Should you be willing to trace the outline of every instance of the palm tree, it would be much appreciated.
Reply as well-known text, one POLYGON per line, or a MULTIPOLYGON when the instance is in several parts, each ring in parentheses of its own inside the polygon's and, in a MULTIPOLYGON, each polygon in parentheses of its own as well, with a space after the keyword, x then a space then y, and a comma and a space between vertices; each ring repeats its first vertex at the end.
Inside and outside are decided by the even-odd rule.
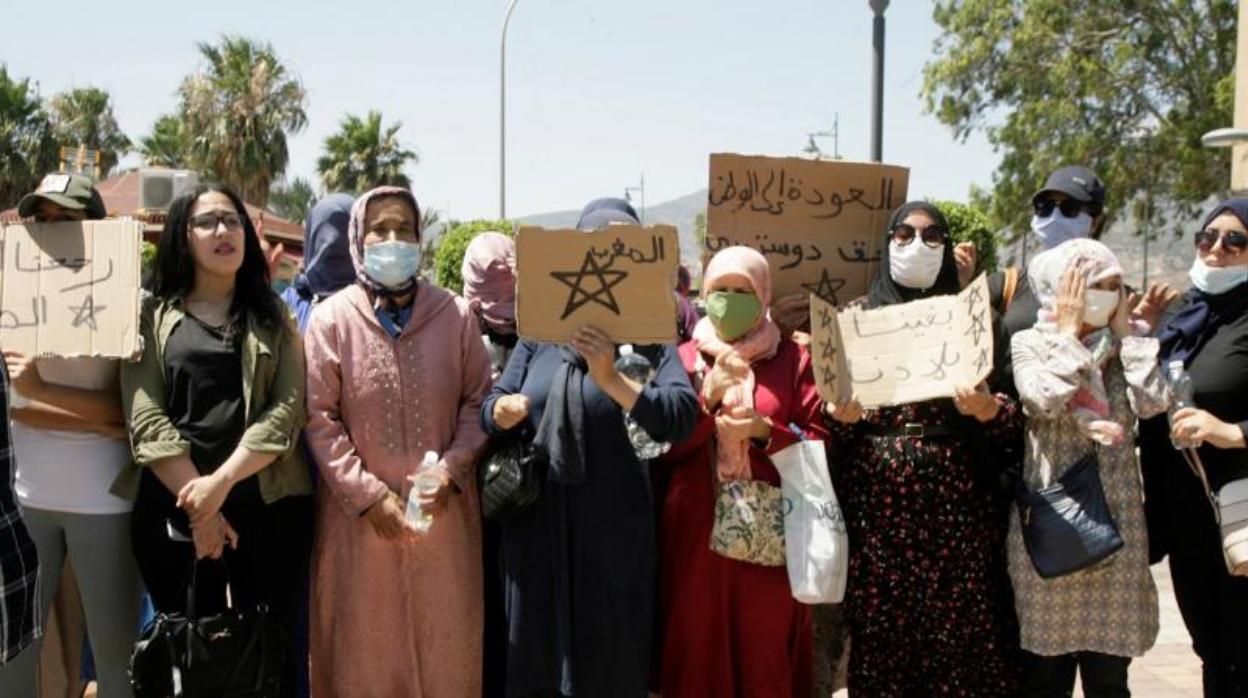
POLYGON ((149 166, 180 169, 190 167, 190 143, 183 121, 179 116, 167 114, 162 116, 156 121, 151 134, 140 139, 138 149, 143 158, 144 163, 149 166))
POLYGON ((204 71, 187 77, 180 86, 181 116, 189 139, 193 165, 235 189, 247 200, 260 206, 267 205, 271 184, 283 175, 289 160, 287 135, 299 132, 306 126, 306 93, 296 77, 288 71, 269 44, 227 35, 217 45, 202 43, 197 46, 206 62, 204 71))
POLYGON ((21 196, 34 189, 44 174, 57 168, 58 153, 49 118, 42 108, 41 99, 30 89, 30 79, 17 80, 10 77, 6 66, 0 63, 0 210, 14 205, 21 196))
POLYGON ((272 188, 268 205, 268 209, 275 214, 292 222, 304 224, 311 209, 318 199, 309 180, 297 177, 289 182, 281 182, 272 188))
POLYGON ((100 152, 100 172, 106 175, 117 163, 119 158, 131 149, 131 141, 121 130, 114 115, 109 93, 99 88, 87 87, 73 89, 57 94, 50 99, 49 105, 54 135, 61 146, 70 147, 82 146, 100 152))
POLYGON ((327 138, 324 144, 324 155, 318 159, 317 168, 326 191, 344 191, 358 194, 373 187, 387 184, 409 186, 411 181, 404 172, 408 164, 415 164, 420 160, 414 151, 403 148, 397 137, 401 121, 383 129, 381 112, 370 111, 363 119, 348 113, 341 122, 339 132, 327 138))

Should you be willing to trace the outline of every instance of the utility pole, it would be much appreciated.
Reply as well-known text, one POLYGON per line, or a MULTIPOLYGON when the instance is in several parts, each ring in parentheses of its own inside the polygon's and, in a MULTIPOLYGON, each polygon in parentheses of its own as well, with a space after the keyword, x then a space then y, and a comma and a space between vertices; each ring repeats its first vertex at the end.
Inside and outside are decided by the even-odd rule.
POLYGON ((875 162, 883 162, 882 145, 883 111, 883 82, 885 47, 885 22, 884 13, 889 4, 889 0, 869 0, 869 4, 874 14, 873 21, 873 37, 872 41, 873 51, 871 131, 871 159, 875 162))

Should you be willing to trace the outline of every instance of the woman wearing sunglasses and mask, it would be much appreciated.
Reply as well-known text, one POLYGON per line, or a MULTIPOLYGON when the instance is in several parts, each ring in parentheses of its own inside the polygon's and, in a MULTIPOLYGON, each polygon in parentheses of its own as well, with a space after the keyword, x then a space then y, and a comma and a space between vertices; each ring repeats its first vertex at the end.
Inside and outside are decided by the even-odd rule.
MULTIPOLYGON (((833 478, 848 527, 851 548, 846 606, 850 629, 849 691, 852 697, 872 698, 935 695, 981 698, 1015 696, 1014 639, 999 515, 992 480, 982 476, 1003 444, 1017 440, 1022 420, 1014 402, 981 386, 959 385, 955 399, 937 399, 864 411, 854 398, 829 408, 833 478)), ((944 215, 932 205, 914 201, 901 207, 891 218, 881 268, 869 291, 867 305, 873 309, 960 291, 952 245, 944 215)))
MULTIPOLYGON (((148 297, 140 315, 144 349, 140 361, 122 365, 122 397, 136 463, 140 467, 132 525, 135 557, 158 612, 183 612, 187 577, 196 559, 225 557, 226 565, 198 565, 196 612, 203 616, 219 612, 225 607, 227 579, 234 608, 266 604, 288 637, 294 637, 310 552, 312 516, 311 485, 297 437, 305 421, 303 352, 295 322, 269 283, 268 267, 258 237, 238 195, 224 186, 205 184, 174 199, 161 237, 148 297)), ((297 669, 293 662, 282 684, 283 695, 293 695, 297 669)))
POLYGON ((1192 286, 1179 310, 1159 332, 1161 364, 1181 361, 1193 384, 1195 406, 1176 411, 1172 428, 1164 415, 1141 425, 1141 453, 1145 475, 1150 534, 1161 551, 1168 552, 1176 597, 1196 652, 1202 660, 1205 697, 1248 696, 1248 601, 1248 578, 1230 576, 1222 556, 1220 531, 1201 483, 1171 442, 1172 437, 1195 443, 1213 492, 1232 480, 1248 477, 1248 451, 1244 447, 1248 426, 1248 199, 1234 199, 1218 204, 1195 235, 1196 257, 1190 271, 1192 286))

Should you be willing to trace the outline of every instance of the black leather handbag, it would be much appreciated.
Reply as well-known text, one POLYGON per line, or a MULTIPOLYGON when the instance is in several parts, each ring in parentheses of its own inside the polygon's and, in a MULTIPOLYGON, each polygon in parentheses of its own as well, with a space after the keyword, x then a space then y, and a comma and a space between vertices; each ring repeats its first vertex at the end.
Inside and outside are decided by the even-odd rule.
POLYGON ((540 493, 546 461, 540 450, 529 443, 495 440, 478 467, 478 482, 482 512, 485 519, 496 522, 504 521, 536 500, 540 493))
POLYGON ((1034 492, 1020 481, 1017 498, 1021 527, 1026 549, 1039 576, 1047 579, 1067 575, 1097 564, 1123 547, 1124 543, 1110 512, 1101 481, 1097 456, 1094 452, 1068 469, 1054 484, 1034 492))
POLYGON ((186 613, 159 614, 142 632, 131 656, 129 674, 135 698, 275 698, 281 694, 291 659, 285 635, 263 604, 247 609, 228 608, 219 615, 198 617, 195 610, 195 590, 196 564, 192 569, 187 587, 186 613))

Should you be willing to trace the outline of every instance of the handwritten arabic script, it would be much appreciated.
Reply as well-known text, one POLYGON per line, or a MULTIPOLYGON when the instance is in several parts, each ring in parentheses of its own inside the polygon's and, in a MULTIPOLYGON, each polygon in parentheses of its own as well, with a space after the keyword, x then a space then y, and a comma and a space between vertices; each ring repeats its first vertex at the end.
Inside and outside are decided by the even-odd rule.
POLYGON ((764 254, 773 263, 775 296, 810 292, 835 305, 863 294, 880 261, 885 227, 890 212, 904 201, 908 182, 908 169, 878 164, 717 154, 711 155, 706 246, 711 254, 731 245, 750 245, 764 254))
POLYGON ((957 296, 944 296, 876 309, 850 308, 840 312, 822 300, 812 299, 812 344, 821 395, 832 402, 853 395, 866 407, 901 404, 952 395, 956 385, 986 380, 992 369, 993 344, 986 277, 981 276, 957 296))
POLYGON ((135 222, 110 221, 77 223, 12 225, 2 228, 3 276, 0 285, 0 344, 34 355, 131 357, 137 353, 140 224, 135 222))

